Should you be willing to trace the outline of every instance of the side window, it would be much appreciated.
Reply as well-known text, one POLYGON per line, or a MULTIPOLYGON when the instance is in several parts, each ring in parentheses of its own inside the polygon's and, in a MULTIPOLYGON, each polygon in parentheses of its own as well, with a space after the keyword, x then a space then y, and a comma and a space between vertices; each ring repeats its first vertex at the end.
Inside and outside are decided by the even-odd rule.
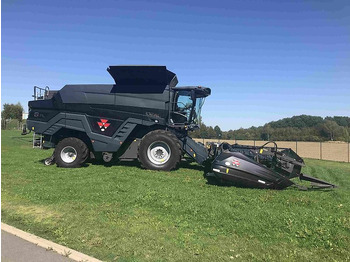
POLYGON ((192 106, 193 102, 191 98, 191 93, 188 91, 178 91, 175 96, 174 107, 172 114, 172 119, 173 123, 183 124, 189 122, 190 114, 191 114, 192 106))

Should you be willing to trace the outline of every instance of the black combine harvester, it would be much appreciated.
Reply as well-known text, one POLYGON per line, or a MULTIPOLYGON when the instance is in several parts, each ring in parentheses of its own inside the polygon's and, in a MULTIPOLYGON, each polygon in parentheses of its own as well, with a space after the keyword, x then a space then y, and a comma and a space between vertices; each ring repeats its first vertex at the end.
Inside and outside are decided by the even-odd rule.
POLYGON ((330 183, 302 174, 301 169, 304 164, 303 160, 291 149, 280 149, 273 141, 274 147, 257 147, 223 144, 218 145, 212 144, 208 148, 189 137, 188 132, 198 128, 201 110, 204 100, 211 92, 210 88, 197 86, 176 87, 178 81, 176 75, 164 66, 110 66, 107 70, 115 81, 115 84, 105 85, 67 85, 58 91, 52 91, 47 88, 34 87, 34 100, 29 102, 29 114, 26 127, 33 132, 33 145, 43 148, 54 148, 54 154, 45 160, 46 166, 55 163, 60 167, 72 168, 79 167, 90 157, 109 162, 114 158, 121 160, 131 160, 138 159, 143 167, 148 169, 169 171, 176 168, 183 155, 187 154, 203 167, 208 178, 215 177, 221 181, 230 182, 237 186, 259 188, 282 189, 295 184, 290 179, 297 176, 302 180, 311 181, 313 187, 323 188, 336 187, 330 183))

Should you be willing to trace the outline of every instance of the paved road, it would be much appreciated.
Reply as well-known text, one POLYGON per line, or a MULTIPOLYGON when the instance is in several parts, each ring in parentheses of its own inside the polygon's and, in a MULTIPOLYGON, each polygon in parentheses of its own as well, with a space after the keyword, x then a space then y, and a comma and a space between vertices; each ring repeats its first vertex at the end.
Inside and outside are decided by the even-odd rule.
POLYGON ((70 259, 52 251, 48 251, 45 249, 11 234, 1 230, 1 261, 4 262, 48 262, 46 261, 55 262, 71 262, 74 261, 70 259))

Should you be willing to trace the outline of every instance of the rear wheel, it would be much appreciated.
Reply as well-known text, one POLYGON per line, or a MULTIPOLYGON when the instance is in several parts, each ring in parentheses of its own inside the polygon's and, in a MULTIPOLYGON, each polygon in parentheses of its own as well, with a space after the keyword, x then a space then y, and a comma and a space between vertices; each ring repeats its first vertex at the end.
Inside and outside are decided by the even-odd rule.
POLYGON ((163 170, 168 171, 174 169, 180 161, 182 152, 180 144, 177 138, 173 133, 163 130, 156 130, 149 133, 143 137, 139 146, 138 153, 138 158, 144 168, 148 169, 157 170, 163 170))
POLYGON ((57 166, 67 168, 73 168, 80 167, 86 160, 89 154, 89 151, 87 145, 81 140, 77 138, 73 137, 69 137, 62 140, 58 143, 55 149, 54 153, 57 166))

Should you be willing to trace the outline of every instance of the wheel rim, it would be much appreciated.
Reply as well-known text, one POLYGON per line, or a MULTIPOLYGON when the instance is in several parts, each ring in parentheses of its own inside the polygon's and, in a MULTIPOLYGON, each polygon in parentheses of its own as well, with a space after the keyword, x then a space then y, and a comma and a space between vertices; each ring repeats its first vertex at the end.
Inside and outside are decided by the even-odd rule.
POLYGON ((69 146, 65 146, 61 151, 61 159, 66 163, 70 163, 74 162, 77 156, 77 152, 74 147, 69 146))
POLYGON ((171 152, 170 148, 167 143, 156 141, 158 142, 154 142, 148 147, 147 152, 148 159, 154 164, 157 165, 163 165, 169 160, 171 156, 171 152))

